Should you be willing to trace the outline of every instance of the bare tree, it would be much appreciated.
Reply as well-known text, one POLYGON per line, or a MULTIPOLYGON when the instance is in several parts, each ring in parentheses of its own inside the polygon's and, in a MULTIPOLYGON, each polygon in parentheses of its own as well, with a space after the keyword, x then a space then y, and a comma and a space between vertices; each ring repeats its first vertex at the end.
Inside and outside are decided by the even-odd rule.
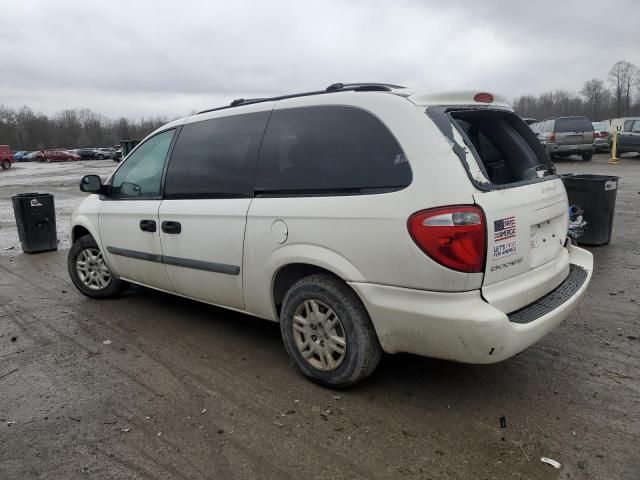
POLYGON ((581 91, 580 92, 581 95, 586 98, 593 121, 599 120, 599 116, 603 108, 608 93, 604 85, 604 81, 594 78, 585 82, 581 91))
POLYGON ((631 102, 631 89, 637 73, 637 67, 626 61, 622 60, 615 63, 612 67, 609 73, 609 80, 612 85, 613 92, 616 104, 616 116, 621 117, 629 114, 631 102))

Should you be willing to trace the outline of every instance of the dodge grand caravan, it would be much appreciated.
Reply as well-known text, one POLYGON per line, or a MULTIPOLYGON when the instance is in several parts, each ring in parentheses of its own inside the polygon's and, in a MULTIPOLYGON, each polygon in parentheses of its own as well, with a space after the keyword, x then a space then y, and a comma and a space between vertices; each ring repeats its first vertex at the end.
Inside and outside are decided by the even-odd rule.
POLYGON ((494 363, 511 357, 544 337, 574 309, 588 286, 594 268, 591 253, 572 245, 567 237, 568 205, 564 186, 537 137, 501 98, 488 93, 457 92, 437 94, 385 84, 334 84, 326 90, 266 99, 244 100, 169 123, 147 137, 118 166, 104 184, 95 174, 83 177, 79 187, 90 194, 73 213, 68 272, 79 291, 92 298, 113 297, 130 282, 279 322, 284 345, 293 363, 310 379, 331 387, 349 386, 373 373, 383 353, 404 352, 476 364, 494 363))

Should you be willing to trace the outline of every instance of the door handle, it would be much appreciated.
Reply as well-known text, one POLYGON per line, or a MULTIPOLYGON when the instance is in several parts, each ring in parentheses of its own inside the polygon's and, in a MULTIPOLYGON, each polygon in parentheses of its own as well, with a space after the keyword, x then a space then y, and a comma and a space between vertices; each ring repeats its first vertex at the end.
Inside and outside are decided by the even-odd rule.
POLYGON ((175 221, 163 221, 161 224, 161 228, 164 233, 171 234, 177 234, 181 233, 181 225, 179 222, 175 221))
POLYGON ((144 220, 140 220, 139 226, 142 231, 152 232, 156 232, 156 223, 154 220, 150 220, 142 219, 144 220))

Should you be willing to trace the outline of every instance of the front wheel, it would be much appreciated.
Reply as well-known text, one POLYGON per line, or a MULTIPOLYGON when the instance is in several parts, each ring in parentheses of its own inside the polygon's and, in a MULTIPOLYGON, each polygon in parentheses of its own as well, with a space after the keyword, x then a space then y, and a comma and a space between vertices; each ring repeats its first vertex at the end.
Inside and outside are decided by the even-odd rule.
POLYGON ((5 159, 0 163, 0 165, 3 170, 7 170, 11 167, 11 163, 9 160, 5 159))
POLYGON ((112 274, 104 259, 102 252, 99 249, 94 239, 90 235, 86 235, 75 241, 69 251, 68 258, 68 271, 72 281, 78 290, 85 295, 91 298, 101 299, 114 297, 122 291, 126 284, 112 274))
POLYGON ((284 298, 280 316, 281 333, 286 350, 296 367, 306 376, 318 383, 333 388, 342 388, 350 386, 369 376, 376 368, 381 358, 382 349, 366 309, 353 290, 341 280, 328 274, 314 274, 300 280, 291 287, 284 298))
POLYGON ((101 154, 97 156, 98 160, 102 160, 104 159, 104 155, 101 154))
POLYGON ((584 152, 586 153, 582 153, 581 156, 583 161, 589 161, 591 160, 593 156, 593 152, 584 152))

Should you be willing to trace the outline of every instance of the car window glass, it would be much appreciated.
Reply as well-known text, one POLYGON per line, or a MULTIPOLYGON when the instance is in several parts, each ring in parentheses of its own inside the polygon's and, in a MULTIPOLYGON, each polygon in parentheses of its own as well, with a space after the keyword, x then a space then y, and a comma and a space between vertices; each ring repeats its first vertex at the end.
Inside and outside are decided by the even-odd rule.
POLYGON ((578 132, 593 131, 593 127, 589 121, 586 117, 568 117, 566 118, 560 118, 556 119, 555 131, 563 133, 564 132, 578 132))
POLYGON ((632 128, 632 132, 635 133, 640 133, 640 120, 636 120, 632 128))
POLYGON ((398 143, 386 127, 375 117, 366 111, 352 107, 332 106, 313 107, 276 110, 271 116, 260 153, 256 177, 256 192, 324 193, 382 188, 396 189, 410 185, 412 176, 408 161, 398 143))
POLYGON ((152 137, 139 146, 137 150, 133 152, 115 173, 112 180, 112 196, 119 198, 128 197, 153 197, 159 195, 163 169, 168 150, 175 130, 168 130, 152 137))
POLYGON ((184 125, 178 137, 170 159, 164 191, 164 198, 212 198, 253 196, 253 180, 258 149, 270 112, 258 112, 212 119, 184 125))

